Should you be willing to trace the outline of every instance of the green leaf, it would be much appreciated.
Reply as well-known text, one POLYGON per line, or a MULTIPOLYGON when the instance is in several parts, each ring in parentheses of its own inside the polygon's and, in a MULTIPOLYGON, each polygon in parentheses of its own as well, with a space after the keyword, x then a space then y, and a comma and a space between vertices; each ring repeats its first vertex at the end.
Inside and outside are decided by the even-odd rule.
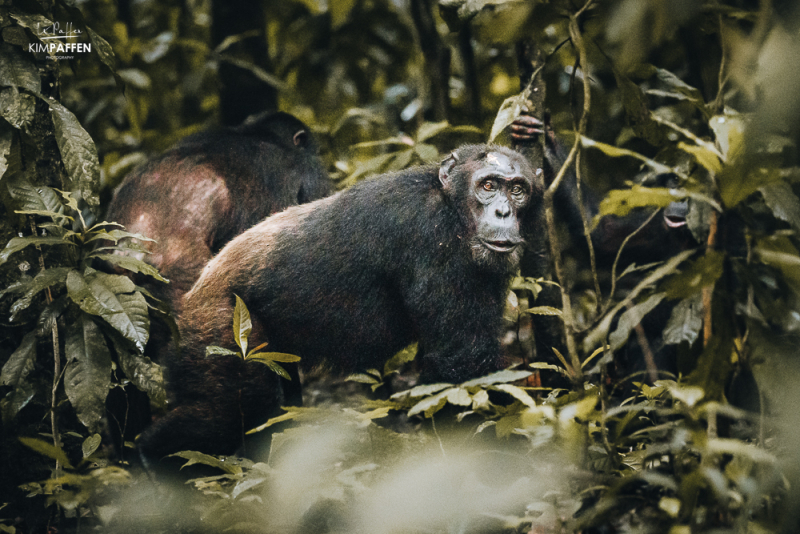
POLYGON ((10 356, 3 367, 0 376, 0 386, 11 386, 15 388, 20 386, 25 380, 34 367, 34 362, 36 358, 36 349, 37 341, 34 330, 26 334, 23 338, 19 346, 10 356))
POLYGON ((506 369, 501 371, 496 372, 483 377, 476 378, 463 383, 461 387, 467 388, 471 387, 491 385, 499 383, 505 383, 512 382, 526 378, 534 373, 527 371, 510 370, 506 369))
POLYGON ((787 222, 796 230, 800 230, 800 200, 795 194, 790 185, 785 182, 780 181, 759 188, 766 204, 772 211, 775 217, 787 222))
POLYGON ((410 398, 415 398, 427 396, 442 390, 453 386, 452 384, 446 383, 437 383, 435 384, 428 384, 417 386, 409 390, 403 391, 393 394, 390 398, 395 400, 399 400, 407 397, 410 398))
POLYGON ((399 370, 404 364, 413 361, 417 355, 418 345, 416 342, 399 351, 386 362, 384 366, 383 374, 388 375, 399 370))
POLYGON ((640 324, 644 317, 654 309, 663 299, 665 295, 661 292, 650 297, 645 301, 634 306, 623 313, 620 318, 616 330, 609 335, 609 343, 612 351, 616 351, 624 345, 633 329, 640 324))
POLYGON ((665 174, 674 173, 679 174, 673 169, 633 151, 617 147, 593 140, 582 136, 581 140, 583 147, 595 148, 599 149, 607 155, 613 157, 624 157, 622 156, 632 157, 641 161, 647 165, 654 171, 659 174, 665 174))
POLYGON ((39 439, 27 437, 18 437, 19 441, 32 450, 57 461, 69 470, 73 468, 66 455, 62 449, 52 444, 39 439))
POLYGON ((507 393, 517 400, 518 400, 524 405, 531 408, 535 407, 535 403, 533 399, 526 391, 516 386, 509 384, 500 384, 494 387, 494 389, 507 393))
POLYGON ((241 350, 243 355, 247 353, 247 344, 248 338, 252 330, 252 324, 249 312, 245 304, 238 295, 235 295, 235 306, 233 320, 233 328, 234 340, 241 350))
POLYGON ((693 155, 698 162, 713 176, 716 176, 722 169, 722 163, 715 152, 705 147, 691 144, 683 142, 678 143, 678 147, 688 153, 693 155))
POLYGON ((445 121, 434 123, 426 122, 421 125, 417 131, 416 140, 417 143, 421 143, 435 136, 449 128, 449 123, 445 121))
POLYGON ((448 394, 453 388, 439 392, 438 394, 423 399, 413 406, 408 412, 408 417, 423 413, 426 418, 430 418, 437 412, 446 405, 448 394))
POLYGON ((301 360, 301 358, 295 355, 277 352, 258 352, 256 353, 251 353, 247 355, 246 360, 271 361, 287 363, 297 362, 301 360))
POLYGON ((701 292, 697 294, 681 301, 673 308, 670 318, 664 330, 663 337, 664 344, 679 344, 684 341, 688 342, 690 345, 694 343, 698 336, 703 323, 703 314, 702 297, 701 292))
POLYGON ((0 85, 12 86, 26 89, 36 94, 41 91, 41 81, 39 72, 31 56, 27 56, 21 52, 18 48, 5 43, 0 43, 0 85))
POLYGON ((627 216, 632 209, 647 207, 656 207, 663 208, 674 202, 682 200, 688 197, 707 203, 715 207, 719 211, 723 210, 715 200, 702 194, 683 189, 653 188, 636 184, 631 189, 623 190, 611 190, 601 202, 598 218, 607 215, 627 216))
POLYGON ((15 213, 27 215, 33 215, 50 217, 55 222, 57 218, 60 221, 74 221, 74 218, 63 214, 49 211, 31 210, 15 210, 15 213))
POLYGON ((40 96, 50 107, 52 117, 55 128, 55 136, 62 158, 65 167, 74 187, 80 191, 80 195, 90 207, 96 208, 99 204, 97 193, 99 189, 99 161, 95 144, 73 113, 56 101, 40 96))
POLYGON ((723 272, 723 264, 725 256, 723 252, 711 249, 703 256, 694 261, 688 268, 665 281, 660 289, 665 292, 667 297, 672 300, 689 298, 701 291, 705 287, 713 285, 723 272))
POLYGON ((19 312, 29 307, 34 296, 40 292, 56 284, 65 282, 70 268, 59 267, 44 270, 37 274, 35 278, 27 285, 25 295, 11 305, 10 311, 11 315, 11 320, 14 320, 19 312))
POLYGON ((115 56, 112 48, 107 41, 88 26, 86 26, 87 32, 93 46, 93 51, 97 53, 102 63, 103 63, 110 69, 112 73, 116 72, 115 56))
POLYGON ((67 288, 69 297, 85 312, 102 317, 110 325, 135 344, 139 351, 143 353, 149 334, 149 320, 147 303, 140 293, 132 293, 135 289, 134 284, 127 277, 119 275, 109 275, 92 271, 87 269, 90 273, 85 277, 75 270, 71 271, 67 277, 67 288))
POLYGON ((142 241, 156 242, 155 240, 138 233, 133 233, 118 229, 107 231, 102 231, 94 232, 94 230, 99 225, 95 225, 90 232, 93 236, 86 240, 86 242, 90 242, 102 239, 112 241, 116 244, 119 240, 127 238, 133 238, 142 241))
POLYGON ((0 115, 12 126, 17 129, 21 129, 27 125, 33 120, 35 113, 35 98, 30 95, 20 92, 14 88, 0 89, 0 115))
POLYGON ((584 351, 587 352, 601 345, 609 330, 612 322, 617 313, 629 303, 636 299, 641 292, 650 287, 663 277, 675 271, 681 263, 695 252, 692 250, 687 250, 673 257, 664 264, 649 274, 631 290, 627 296, 605 315, 598 325, 584 338, 583 345, 584 351))
POLYGON ((56 191, 50 187, 42 186, 35 186, 31 184, 21 176, 18 175, 8 181, 8 190, 12 197, 19 202, 22 210, 26 210, 62 214, 64 213, 65 209, 56 191))
POLYGON ((119 363, 127 378, 140 390, 147 394, 152 404, 166 410, 166 395, 164 373, 163 367, 147 357, 121 346, 123 344, 115 342, 115 346, 117 350, 119 363))
POLYGON ((15 237, 8 242, 5 249, 0 254, 0 265, 6 262, 12 254, 22 250, 28 246, 32 245, 36 246, 49 245, 68 245, 75 246, 75 244, 58 237, 15 237))
POLYGON ((491 143, 509 126, 520 116, 522 108, 527 97, 524 91, 516 95, 506 98, 501 106, 495 119, 492 127, 488 142, 491 143))
POLYGON ((333 30, 337 29, 346 23, 352 10, 356 4, 356 0, 328 0, 328 8, 331 15, 331 23, 333 30))
POLYGON ((646 98, 639 86, 632 81, 620 71, 612 67, 614 75, 616 79, 623 105, 629 123, 638 137, 643 139, 653 146, 658 146, 664 143, 665 136, 663 131, 657 122, 653 119, 647 106, 646 98))
POLYGON ((93 254, 90 256, 108 262, 132 272, 146 275, 165 283, 169 283, 169 280, 160 275, 157 269, 151 265, 143 261, 124 254, 93 254))
POLYGON ((423 143, 418 143, 413 149, 422 160, 423 162, 428 163, 435 163, 439 161, 440 156, 438 151, 436 147, 432 145, 423 143))
POLYGON ((365 374, 361 373, 354 373, 356 374, 351 374, 345 378, 346 381, 350 381, 355 382, 369 384, 377 384, 382 383, 378 379, 370 375, 365 374))
POLYGON ((208 465, 208 466, 217 468, 224 472, 231 474, 238 474, 242 473, 242 467, 231 462, 227 462, 213 456, 194 451, 182 451, 168 456, 183 458, 189 460, 180 469, 196 464, 208 465))
POLYGON ((69 330, 65 343, 65 354, 68 361, 65 371, 64 387, 67 395, 80 421, 92 432, 99 430, 101 422, 105 414, 105 401, 111 386, 111 377, 112 363, 110 353, 100 330, 91 318, 81 314, 69 330))
POLYGON ((743 120, 739 115, 720 115, 713 117, 709 120, 709 125, 715 133, 717 143, 726 161, 731 162, 742 152, 744 144, 744 136, 745 126, 743 120))
POLYGON ((256 358, 255 361, 266 365, 274 372, 286 380, 291 381, 291 377, 285 369, 277 363, 271 360, 264 360, 256 358))
POLYGON ((707 448, 710 452, 718 454, 729 454, 744 457, 756 463, 777 463, 777 458, 767 451, 754 445, 737 439, 725 438, 715 438, 708 441, 707 448))
POLYGON ((525 313, 537 315, 550 316, 561 316, 563 311, 553 307, 547 306, 536 306, 538 307, 529 308, 522 311, 521 313, 525 313))
POLYGON ((205 353, 206 357, 216 355, 240 355, 239 353, 223 347, 215 346, 207 346, 205 353))
POLYGON ((100 445, 102 441, 100 434, 95 433, 84 440, 82 444, 82 451, 84 459, 89 457, 96 452, 100 445))

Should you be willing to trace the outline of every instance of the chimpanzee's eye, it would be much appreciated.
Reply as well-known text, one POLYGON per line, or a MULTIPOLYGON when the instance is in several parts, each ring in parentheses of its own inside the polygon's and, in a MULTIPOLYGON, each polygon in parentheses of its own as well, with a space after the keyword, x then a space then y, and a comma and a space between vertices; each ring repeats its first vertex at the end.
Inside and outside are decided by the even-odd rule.
POLYGON ((487 191, 493 191, 495 188, 493 183, 491 180, 487 180, 482 183, 482 188, 487 191))
POLYGON ((517 184, 516 184, 512 187, 511 191, 512 195, 513 195, 517 196, 522 194, 523 193, 523 189, 521 185, 517 184))

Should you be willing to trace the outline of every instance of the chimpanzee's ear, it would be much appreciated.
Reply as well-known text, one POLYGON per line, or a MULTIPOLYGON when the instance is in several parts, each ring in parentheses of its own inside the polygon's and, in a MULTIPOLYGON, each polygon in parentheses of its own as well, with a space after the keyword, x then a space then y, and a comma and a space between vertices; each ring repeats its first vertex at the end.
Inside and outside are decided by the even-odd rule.
POLYGON ((450 178, 450 174, 452 170, 458 162, 458 158, 455 152, 453 152, 446 157, 440 164, 439 173, 439 179, 442 185, 445 190, 449 187, 451 182, 450 178))

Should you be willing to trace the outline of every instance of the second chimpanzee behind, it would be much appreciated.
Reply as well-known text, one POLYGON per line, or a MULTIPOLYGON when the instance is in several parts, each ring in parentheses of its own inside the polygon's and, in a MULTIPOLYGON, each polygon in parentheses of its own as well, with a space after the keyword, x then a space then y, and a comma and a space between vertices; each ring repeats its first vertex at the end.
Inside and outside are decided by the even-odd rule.
POLYGON ((181 298, 197 279, 207 261, 229 241, 271 214, 292 206, 321 198, 331 193, 331 183, 319 158, 317 145, 308 127, 292 115, 280 112, 261 114, 245 121, 241 126, 190 136, 160 156, 140 166, 127 176, 116 192, 108 210, 107 220, 122 223, 128 230, 156 240, 142 243, 149 253, 141 258, 159 269, 162 275, 171 281, 169 285, 142 283, 156 296, 165 300, 177 311, 181 298))
POLYGON ((236 238, 211 261, 183 302, 181 357, 167 365, 174 409, 141 436, 140 449, 146 458, 156 460, 169 453, 189 448, 209 453, 232 453, 241 442, 242 431, 255 426, 282 402, 277 376, 260 363, 246 363, 236 356, 203 357, 208 344, 236 349, 231 324, 236 294, 250 309, 253 325, 249 346, 270 342, 266 350, 296 354, 305 368, 324 363, 343 373, 380 366, 395 352, 417 340, 424 381, 461 381, 501 368, 500 341, 503 309, 511 276, 516 272, 524 249, 540 234, 543 183, 520 154, 505 148, 479 145, 461 147, 437 166, 417 168, 368 180, 334 196, 277 214, 236 238))

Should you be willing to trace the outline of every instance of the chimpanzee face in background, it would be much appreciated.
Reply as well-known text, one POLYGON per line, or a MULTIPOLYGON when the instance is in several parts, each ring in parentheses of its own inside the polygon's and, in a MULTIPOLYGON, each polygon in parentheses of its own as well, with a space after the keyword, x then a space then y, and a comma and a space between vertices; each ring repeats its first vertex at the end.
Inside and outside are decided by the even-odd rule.
POLYGON ((459 164, 454 154, 444 161, 440 170, 440 178, 447 192, 452 178, 459 183, 456 203, 467 223, 471 233, 468 240, 475 262, 480 266, 494 270, 513 271, 518 267, 526 242, 523 235, 521 219, 525 214, 534 194, 541 194, 541 187, 536 187, 534 177, 524 160, 499 151, 491 151, 480 157, 459 164))

